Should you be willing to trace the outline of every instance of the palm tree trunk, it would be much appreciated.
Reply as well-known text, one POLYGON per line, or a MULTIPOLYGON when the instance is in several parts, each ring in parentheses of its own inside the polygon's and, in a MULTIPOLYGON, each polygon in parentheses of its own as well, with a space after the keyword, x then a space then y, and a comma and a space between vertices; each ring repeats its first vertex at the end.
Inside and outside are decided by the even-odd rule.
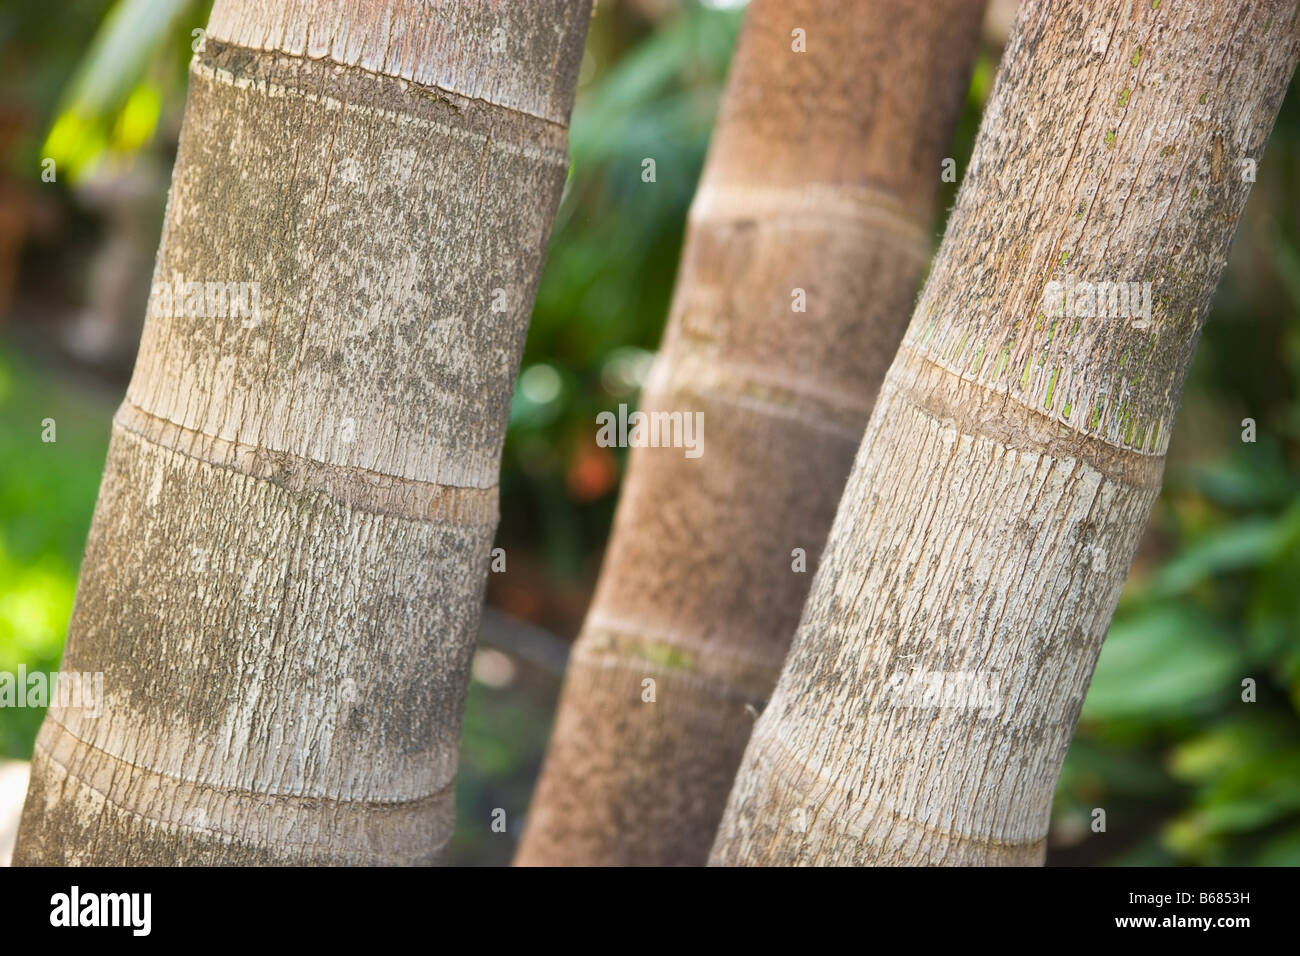
POLYGON ((1234 4, 1027 0, 1019 16, 945 240, 876 405, 778 689, 753 734, 713 849, 712 862, 726 864, 1031 864, 1042 862, 1053 791, 1108 622, 1156 495, 1182 383, 1249 188, 1243 162, 1260 158, 1300 50, 1296 0, 1234 4), (1135 282, 1151 307, 1097 309, 1078 288, 1073 302, 1059 303, 1048 282, 1135 282))
POLYGON ((695 201, 665 343, 641 402, 642 410, 702 412, 707 428, 701 457, 689 458, 677 447, 633 451, 600 582, 570 663, 553 735, 517 864, 703 864, 753 721, 751 713, 771 692, 877 389, 900 336, 930 254, 929 224, 947 138, 964 97, 981 19, 983 0, 876 0, 849 6, 829 0, 754 0, 738 48, 707 164, 695 201))
POLYGON ((38 738, 16 862, 115 864, 421 863, 434 860, 451 834, 457 750, 470 661, 496 518, 498 463, 512 388, 541 261, 567 168, 566 127, 591 4, 585 0, 532 0, 527 4, 484 4, 471 0, 292 0, 286 3, 217 1, 203 50, 196 57, 147 323, 133 380, 118 413, 71 621, 64 670, 104 673, 102 712, 52 707, 38 738), (242 310, 222 307, 220 283, 244 283, 242 310))

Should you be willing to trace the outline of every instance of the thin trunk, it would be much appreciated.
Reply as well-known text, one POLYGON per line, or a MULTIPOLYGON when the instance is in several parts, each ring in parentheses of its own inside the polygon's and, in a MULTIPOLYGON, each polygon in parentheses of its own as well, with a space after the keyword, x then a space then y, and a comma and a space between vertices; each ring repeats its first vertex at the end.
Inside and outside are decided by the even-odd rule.
POLYGON ((1249 188, 1246 160, 1259 160, 1296 61, 1300 37, 1295 0, 1230 3, 1029 0, 1021 9, 950 226, 867 430, 792 650, 771 703, 756 726, 714 847, 712 862, 728 864, 1034 864, 1042 862, 1054 787, 1108 622, 1157 492, 1181 386, 1249 188), (1061 309, 1047 283, 1139 282, 1137 308, 1089 307, 1082 289, 1061 309), (1144 315, 1141 283, 1148 282, 1152 309, 1144 315))
POLYGON ((148 318, 133 381, 118 413, 70 626, 64 670, 103 673, 103 709, 52 708, 38 738, 16 862, 121 864, 420 863, 434 860, 452 832, 454 775, 468 672, 497 512, 498 463, 512 388, 544 249, 566 172, 566 127, 591 4, 585 0, 487 4, 473 0, 331 0, 251 3, 217 0, 204 49, 196 57, 148 318), (208 288, 191 298, 189 284, 256 282, 256 307, 236 313, 208 288))
POLYGON ((929 226, 944 149, 965 93, 983 7, 982 0, 874 0, 846 6, 832 0, 755 0, 740 40, 708 161, 694 204, 669 327, 641 409, 702 414, 706 426, 700 458, 688 458, 680 447, 634 450, 600 583, 571 660, 551 744, 517 861, 521 864, 703 864, 753 722, 752 713, 772 690, 875 395, 906 321, 929 256, 929 226))

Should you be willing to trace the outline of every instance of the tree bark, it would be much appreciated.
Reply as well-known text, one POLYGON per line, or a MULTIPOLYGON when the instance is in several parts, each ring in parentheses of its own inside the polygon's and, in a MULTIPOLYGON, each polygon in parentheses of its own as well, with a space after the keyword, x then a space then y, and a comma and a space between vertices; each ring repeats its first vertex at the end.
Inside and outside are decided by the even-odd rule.
POLYGON ((945 146, 965 93, 983 9, 983 0, 877 0, 846 6, 829 0, 754 0, 740 39, 706 167, 693 205, 682 265, 663 347, 640 403, 641 410, 702 412, 706 428, 702 456, 688 459, 678 447, 633 450, 603 570, 588 617, 570 660, 553 736, 516 862, 523 865, 703 864, 754 719, 774 684, 874 397, 905 324, 930 253, 929 225, 945 146), (653 703, 643 697, 645 679, 655 680, 653 703), (799 289, 807 311, 795 311, 799 289))
POLYGON ((52 707, 38 739, 15 861, 22 864, 332 864, 432 862, 452 833, 454 773, 469 667, 496 518, 499 453, 534 290, 567 168, 566 129, 591 4, 585 0, 482 3, 475 0, 290 0, 286 2, 218 0, 191 85, 154 282, 259 282, 258 315, 208 315, 220 307, 157 309, 146 324, 133 381, 119 410, 81 574, 63 668, 104 674, 103 712, 52 707))
POLYGON ((1034 864, 1042 862, 1053 791, 1108 622, 1157 492, 1181 386, 1249 188, 1242 160, 1259 159, 1295 65, 1300 38, 1296 2, 1216 3, 1027 0, 1020 11, 949 228, 868 427, 777 691, 754 730, 710 859, 719 864, 1034 864), (1151 282, 1151 321, 1058 309, 1044 286, 1056 279, 1151 282))

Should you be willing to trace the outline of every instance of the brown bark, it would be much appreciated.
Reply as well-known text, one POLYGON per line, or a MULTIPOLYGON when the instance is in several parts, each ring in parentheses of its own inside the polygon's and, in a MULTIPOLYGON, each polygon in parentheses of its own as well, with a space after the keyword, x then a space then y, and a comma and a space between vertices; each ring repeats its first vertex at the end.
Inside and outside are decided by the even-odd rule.
POLYGON ((748 12, 707 164, 694 204, 668 331, 640 406, 644 410, 704 412, 704 454, 692 460, 676 447, 633 450, 601 578, 571 661, 551 743, 516 863, 524 864, 703 864, 753 720, 751 713, 770 694, 876 391, 904 326, 930 252, 929 227, 944 148, 964 96, 984 3, 971 0, 921 4, 896 0, 844 4, 825 0, 756 0, 748 12), (806 312, 793 312, 795 289, 806 294, 806 312), (654 702, 642 700, 646 678, 656 681, 654 702), (806 553, 806 572, 795 571, 795 548, 806 553), (794 52, 795 30, 802 30, 807 52, 794 52))
POLYGON ((232 316, 218 306, 159 308, 148 320, 128 397, 118 412, 71 623, 64 669, 104 673, 103 713, 52 707, 37 742, 16 862, 111 864, 418 863, 434 860, 452 832, 452 786, 468 672, 497 510, 497 471, 511 393, 543 253, 566 172, 566 128, 590 6, 588 0, 540 0, 523 4, 449 0, 219 2, 202 52, 197 55, 154 282, 259 282, 260 314, 232 316))
POLYGON ((1294 0, 1224 3, 1029 0, 1021 9, 948 232, 874 411, 780 682, 750 741, 710 859, 721 864, 1025 864, 1042 862, 1052 794, 1108 622, 1157 492, 1182 383, 1249 188, 1243 160, 1259 160, 1300 51, 1300 22, 1294 0), (1044 293, 1054 281, 1151 283, 1151 315, 1090 315, 1081 298, 1065 310, 1044 293))

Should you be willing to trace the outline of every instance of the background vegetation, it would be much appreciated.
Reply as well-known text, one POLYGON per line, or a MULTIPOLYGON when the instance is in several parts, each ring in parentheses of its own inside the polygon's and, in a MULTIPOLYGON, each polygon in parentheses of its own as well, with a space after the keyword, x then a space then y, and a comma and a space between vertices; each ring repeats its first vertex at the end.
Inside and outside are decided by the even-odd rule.
MULTIPOLYGON (((1058 790, 1049 862, 1103 864, 1300 864, 1300 292, 1300 95, 1294 87, 1268 149, 1187 388, 1160 501, 1108 638, 1058 790), (1241 441, 1246 416, 1257 422, 1257 442, 1241 441), (1091 830, 1094 808, 1106 810, 1106 833, 1091 830), (1241 701, 1246 677, 1257 682, 1257 702, 1241 701)), ((502 863, 509 860, 545 742, 564 646, 576 632, 598 568, 624 464, 621 453, 594 446, 594 414, 635 397, 665 320, 688 207, 700 168, 742 11, 680 0, 602 0, 591 32, 571 134, 573 165, 532 321, 504 458, 500 539, 510 555, 508 570, 490 581, 490 616, 476 665, 463 746, 455 863, 502 863), (494 807, 506 808, 512 833, 493 835, 488 825, 494 807), (656 158, 657 183, 640 182, 641 158, 656 158)), ((109 421, 130 373, 184 93, 185 64, 209 3, 190 0, 80 0, 55 17, 31 4, 0 6, 0 669, 56 669, 107 444, 109 421), (39 440, 44 418, 57 421, 57 443, 39 440), (41 160, 56 159, 58 180, 41 182, 41 160)), ((964 169, 999 54, 996 26, 978 65, 952 154, 964 169)), ((40 711, 0 708, 0 758, 29 758, 40 711)), ((935 229, 936 244, 955 187, 946 187, 935 229)))

